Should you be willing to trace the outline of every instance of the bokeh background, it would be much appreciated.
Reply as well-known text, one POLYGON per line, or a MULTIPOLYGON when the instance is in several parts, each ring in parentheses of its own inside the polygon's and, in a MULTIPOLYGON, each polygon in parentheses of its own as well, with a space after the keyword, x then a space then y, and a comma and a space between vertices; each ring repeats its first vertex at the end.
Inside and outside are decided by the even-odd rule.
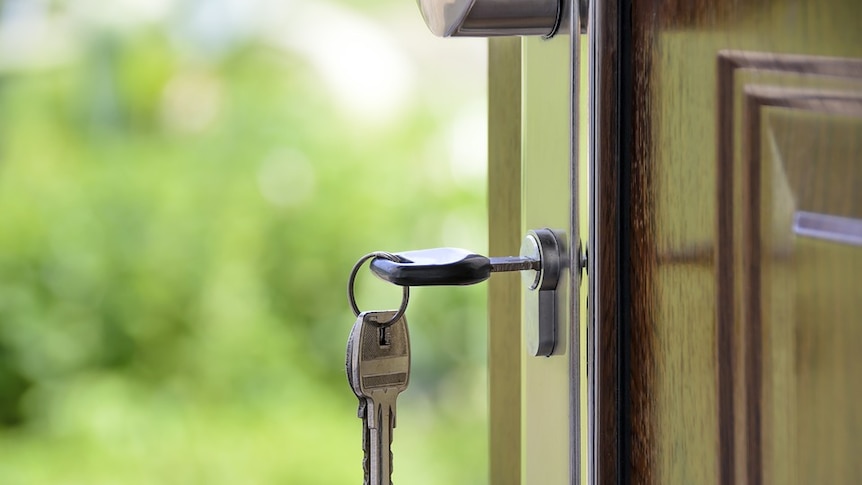
MULTIPOLYGON (((439 40, 428 33, 412 0, 0 0, 0 484, 361 484, 361 424, 344 373, 345 343, 354 318, 346 302, 345 283, 352 264, 368 251, 455 246, 485 251, 485 43, 480 40, 439 40)), ((413 345, 412 386, 399 398, 394 481, 410 485, 487 483, 486 354, 485 287, 479 287, 416 289, 408 311, 413 345)), ((401 291, 362 272, 356 288, 362 308, 388 309, 397 305, 401 291)))

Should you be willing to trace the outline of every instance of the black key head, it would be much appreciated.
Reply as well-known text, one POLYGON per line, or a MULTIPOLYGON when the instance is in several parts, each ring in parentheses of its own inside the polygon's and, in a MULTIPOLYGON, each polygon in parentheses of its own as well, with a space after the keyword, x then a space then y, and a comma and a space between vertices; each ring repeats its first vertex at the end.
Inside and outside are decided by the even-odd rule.
POLYGON ((433 249, 421 250, 394 253, 401 261, 392 261, 382 258, 376 258, 371 261, 370 268, 375 275, 386 281, 401 286, 443 286, 470 285, 484 281, 490 277, 492 267, 489 258, 463 249, 453 248, 437 248, 433 249))

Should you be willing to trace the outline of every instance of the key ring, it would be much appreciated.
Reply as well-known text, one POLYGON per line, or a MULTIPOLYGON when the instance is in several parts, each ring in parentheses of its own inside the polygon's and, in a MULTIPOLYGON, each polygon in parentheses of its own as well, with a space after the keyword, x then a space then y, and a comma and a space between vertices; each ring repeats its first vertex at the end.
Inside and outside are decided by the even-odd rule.
MULTIPOLYGON (((365 261, 374 258, 382 258, 397 262, 401 262, 401 258, 391 253, 381 251, 378 251, 367 254, 359 259, 352 269, 348 282, 348 298, 351 308, 357 317, 361 312, 356 302, 354 289, 355 279, 359 270, 365 261)), ((409 286, 403 286, 403 294, 401 304, 398 310, 390 320, 377 324, 381 328, 385 328, 390 326, 403 316, 406 311, 409 300, 409 286)))

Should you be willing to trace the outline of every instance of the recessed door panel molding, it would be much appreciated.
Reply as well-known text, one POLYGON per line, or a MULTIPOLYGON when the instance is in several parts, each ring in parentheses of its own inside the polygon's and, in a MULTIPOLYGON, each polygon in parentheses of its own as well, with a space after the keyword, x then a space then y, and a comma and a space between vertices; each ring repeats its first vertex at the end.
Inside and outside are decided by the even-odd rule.
POLYGON ((862 60, 727 50, 719 55, 718 214, 717 354, 721 421, 736 424, 721 428, 721 460, 736 472, 733 477, 753 483, 830 483, 862 480, 862 468, 846 453, 861 446, 862 425, 854 424, 852 403, 862 399, 862 387, 846 377, 862 371, 858 361, 847 354, 852 351, 836 341, 830 352, 822 342, 838 335, 845 342, 862 340, 862 312, 858 304, 858 292, 845 284, 824 295, 822 286, 829 286, 830 275, 822 272, 840 256, 845 264, 830 276, 836 277, 853 268, 862 269, 862 250, 848 248, 862 220, 862 200, 858 193, 862 178, 862 164, 857 157, 862 147, 862 60), (831 299, 828 309, 818 306, 831 299), (811 237, 830 242, 812 242, 811 237), (813 355, 826 351, 829 357, 813 355))
POLYGON ((856 407, 862 399, 862 361, 858 357, 857 343, 862 341, 862 309, 858 287, 848 281, 862 270, 862 250, 844 240, 859 223, 862 210, 859 189, 862 178, 862 165, 858 155, 862 149, 862 89, 857 92, 751 86, 745 89, 743 125, 749 140, 744 142, 743 199, 749 201, 750 214, 744 222, 744 314, 746 334, 745 378, 749 404, 746 416, 748 444, 760 443, 760 450, 745 450, 748 457, 762 460, 749 466, 749 479, 756 483, 857 483, 862 480, 862 468, 856 452, 862 447, 862 426, 856 407), (832 238, 801 236, 797 230, 800 213, 810 223, 830 223, 832 238), (844 282, 834 280, 839 275, 847 276, 844 282), (750 264, 757 256, 759 264, 750 264))

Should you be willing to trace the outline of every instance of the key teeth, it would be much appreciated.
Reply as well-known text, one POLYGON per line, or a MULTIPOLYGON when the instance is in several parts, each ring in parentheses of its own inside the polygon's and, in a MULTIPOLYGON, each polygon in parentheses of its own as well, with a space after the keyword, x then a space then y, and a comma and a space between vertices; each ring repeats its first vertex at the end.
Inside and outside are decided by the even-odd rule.
POLYGON ((360 399, 359 413, 363 423, 362 430, 362 439, 363 459, 362 463, 364 480, 362 485, 370 485, 370 459, 369 455, 370 447, 370 430, 367 425, 366 403, 365 403, 364 399, 360 399))
POLYGON ((365 480, 364 481, 366 485, 368 484, 370 477, 370 461, 368 445, 369 440, 367 430, 363 434, 363 449, 364 453, 363 460, 363 472, 365 480))

